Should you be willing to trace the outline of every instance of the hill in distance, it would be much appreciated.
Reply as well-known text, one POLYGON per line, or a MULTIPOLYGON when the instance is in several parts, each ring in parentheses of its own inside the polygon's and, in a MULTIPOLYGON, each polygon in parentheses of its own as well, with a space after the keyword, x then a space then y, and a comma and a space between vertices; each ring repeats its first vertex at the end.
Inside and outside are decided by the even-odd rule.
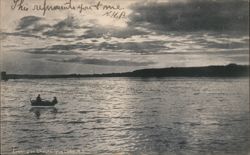
POLYGON ((156 68, 146 69, 136 70, 131 72, 119 73, 97 74, 75 74, 53 75, 45 75, 15 74, 8 74, 5 72, 1 72, 1 79, 3 80, 14 79, 34 79, 55 78, 76 78, 97 77, 139 77, 143 78, 158 77, 240 77, 249 76, 249 65, 245 65, 229 64, 230 65, 222 66, 216 66, 194 67, 180 67, 160 68, 156 68))

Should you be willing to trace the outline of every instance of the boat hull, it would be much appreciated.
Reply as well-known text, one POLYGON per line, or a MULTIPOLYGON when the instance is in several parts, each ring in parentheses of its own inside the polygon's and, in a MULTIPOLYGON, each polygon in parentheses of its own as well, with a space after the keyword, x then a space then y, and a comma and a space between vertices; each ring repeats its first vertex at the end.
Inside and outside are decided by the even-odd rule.
POLYGON ((44 100, 46 101, 41 101, 39 102, 35 100, 30 100, 31 104, 31 106, 55 106, 56 103, 50 102, 52 101, 48 101, 44 100))

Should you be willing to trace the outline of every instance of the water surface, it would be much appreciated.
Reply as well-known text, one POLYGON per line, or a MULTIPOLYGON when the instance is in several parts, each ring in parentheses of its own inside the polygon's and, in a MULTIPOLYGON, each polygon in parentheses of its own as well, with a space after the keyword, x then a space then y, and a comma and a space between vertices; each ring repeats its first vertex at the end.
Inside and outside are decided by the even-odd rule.
POLYGON ((114 154, 118 153, 127 154, 136 154, 140 153, 149 154, 249 154, 250 139, 249 92, 249 83, 248 79, 242 78, 230 78, 226 79, 218 78, 165 78, 159 79, 121 78, 91 78, 87 79, 54 79, 32 80, 11 80, 2 83, 1 126, 2 153, 32 153, 41 152, 51 154, 57 152, 62 153, 73 154, 77 153, 84 154, 114 154), (59 103, 53 108, 32 108, 29 102, 30 98, 35 98, 37 94, 41 94, 41 98, 50 99, 54 96, 58 97, 59 103))

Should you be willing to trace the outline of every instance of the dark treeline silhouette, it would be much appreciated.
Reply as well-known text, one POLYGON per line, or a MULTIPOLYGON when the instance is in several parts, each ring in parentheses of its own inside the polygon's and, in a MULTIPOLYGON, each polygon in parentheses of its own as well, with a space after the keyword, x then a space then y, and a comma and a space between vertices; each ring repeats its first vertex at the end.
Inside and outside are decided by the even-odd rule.
POLYGON ((2 72, 1 75, 1 79, 3 80, 14 79, 34 79, 55 78, 76 78, 97 77, 140 77, 144 78, 151 77, 236 77, 249 76, 249 67, 248 65, 244 65, 228 64, 230 65, 222 66, 216 66, 194 67, 180 67, 162 68, 158 68, 146 69, 136 70, 132 72, 119 73, 97 74, 87 74, 85 75, 81 74, 77 74, 55 75, 38 75, 22 74, 24 75, 16 74, 7 74, 6 72, 2 72))

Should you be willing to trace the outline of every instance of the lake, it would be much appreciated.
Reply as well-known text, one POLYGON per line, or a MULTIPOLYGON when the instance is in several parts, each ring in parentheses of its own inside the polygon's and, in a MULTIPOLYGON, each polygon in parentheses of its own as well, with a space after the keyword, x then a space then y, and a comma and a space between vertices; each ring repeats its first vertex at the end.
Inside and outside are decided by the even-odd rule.
POLYGON ((250 150, 249 82, 248 78, 150 78, 146 79, 140 78, 84 78, 82 79, 72 79, 10 80, 2 83, 1 90, 2 99, 1 108, 1 133, 2 153, 31 154, 31 153, 62 154, 166 154, 220 154, 248 154, 250 150), (40 93, 42 98, 50 100, 56 95, 59 103, 53 108, 36 108, 30 106, 30 98, 34 99, 40 93))

